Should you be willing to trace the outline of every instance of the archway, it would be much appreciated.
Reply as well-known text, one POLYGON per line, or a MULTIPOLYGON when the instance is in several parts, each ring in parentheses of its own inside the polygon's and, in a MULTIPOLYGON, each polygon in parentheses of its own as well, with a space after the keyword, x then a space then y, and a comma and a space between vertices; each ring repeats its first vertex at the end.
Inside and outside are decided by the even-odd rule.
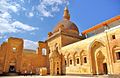
POLYGON ((12 58, 11 61, 10 60, 8 67, 9 65, 8 70, 8 71, 7 75, 14 76, 18 75, 18 73, 16 69, 17 69, 16 66, 16 62, 15 58, 12 58))
POLYGON ((55 49, 54 51, 49 54, 50 66, 50 74, 53 75, 57 75, 61 74, 61 56, 58 51, 58 49, 55 49))
POLYGON ((9 69, 9 73, 16 73, 16 69, 14 65, 10 65, 9 69))
POLYGON ((96 68, 97 74, 107 74, 108 73, 106 60, 104 55, 100 50, 96 55, 95 60, 96 58, 96 68))
POLYGON ((103 43, 98 41, 94 41, 90 46, 89 50, 90 48, 91 65, 92 73, 95 74, 107 74, 108 73, 107 64, 107 60, 106 56, 105 56, 107 52, 106 51, 106 47, 103 43))

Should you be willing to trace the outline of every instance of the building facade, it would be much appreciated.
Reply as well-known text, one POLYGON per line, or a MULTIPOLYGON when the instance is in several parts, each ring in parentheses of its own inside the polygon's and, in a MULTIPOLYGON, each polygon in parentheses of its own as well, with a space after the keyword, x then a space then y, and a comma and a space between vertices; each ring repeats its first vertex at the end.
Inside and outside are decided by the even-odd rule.
POLYGON ((0 47, 0 73, 17 72, 22 74, 29 73, 32 71, 34 74, 39 74, 39 69, 43 67, 47 68, 47 73, 51 75, 73 74, 120 74, 120 16, 117 16, 110 19, 91 28, 84 31, 80 35, 79 31, 77 27, 74 23, 70 21, 70 16, 68 8, 66 7, 64 11, 63 19, 56 25, 53 31, 48 33, 48 38, 44 42, 39 40, 38 44, 38 48, 36 51, 23 49, 23 43, 24 45, 23 39, 10 37, 7 42, 3 42, 0 47))

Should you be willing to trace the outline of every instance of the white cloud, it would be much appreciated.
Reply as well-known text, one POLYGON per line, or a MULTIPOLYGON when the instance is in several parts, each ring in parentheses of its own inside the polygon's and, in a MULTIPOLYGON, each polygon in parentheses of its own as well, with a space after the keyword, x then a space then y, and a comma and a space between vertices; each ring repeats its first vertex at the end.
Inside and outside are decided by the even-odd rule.
POLYGON ((21 9, 24 8, 19 4, 14 2, 10 2, 10 0, 1 0, 0 3, 0 11, 3 12, 9 11, 17 13, 15 12, 17 12, 21 9))
POLYGON ((14 28, 18 29, 16 28, 21 29, 27 31, 32 31, 38 29, 38 28, 33 27, 26 24, 24 24, 18 21, 16 21, 11 24, 14 28))
POLYGON ((34 16, 33 12, 30 12, 29 15, 29 17, 33 17, 34 16))
POLYGON ((32 31, 38 29, 38 28, 25 24, 12 18, 11 13, 14 13, 12 12, 16 13, 20 11, 21 8, 23 10, 20 4, 13 2, 9 2, 9 0, 1 0, 0 3, 0 32, 1 34, 8 33, 16 33, 22 31, 22 32, 25 31, 32 31))
MULTIPOLYGON (((22 31, 22 32, 25 31, 31 31, 39 29, 36 27, 31 26, 26 24, 21 23, 23 22, 17 21, 12 21, 11 19, 7 18, 2 18, 1 16, 0 19, 0 33, 16 33, 22 31)), ((7 15, 3 16, 5 17, 7 15)))
POLYGON ((14 1, 8 0, 0 0, 0 32, 1 34, 10 33, 17 33, 23 31, 21 32, 26 31, 33 31, 39 29, 37 28, 27 24, 25 24, 15 19, 14 20, 12 16, 13 14, 14 13, 20 15, 18 14, 22 11, 26 11, 25 14, 26 12, 29 17, 34 17, 35 15, 40 16, 40 17, 41 22, 44 18, 45 17, 53 17, 55 13, 59 11, 60 10, 60 6, 69 2, 65 0, 39 0, 39 4, 31 7, 31 10, 28 10, 28 8, 22 6, 25 5, 26 2, 29 3, 32 1, 30 0, 27 1, 23 0, 14 0, 16 1, 12 0, 14 1))
POLYGON ((11 15, 7 12, 2 13, 0 14, 0 18, 7 18, 5 19, 11 18, 11 15))
POLYGON ((17 12, 18 10, 16 6, 9 6, 9 7, 13 12, 17 12))
POLYGON ((38 46, 37 44, 39 43, 29 40, 25 39, 24 42, 24 47, 25 49, 29 49, 36 50, 38 46))
POLYGON ((41 16, 46 17, 53 17, 55 15, 53 13, 57 12, 61 9, 60 8, 59 6, 64 4, 68 4, 68 1, 66 0, 40 0, 40 4, 37 6, 37 10, 40 12, 41 16))

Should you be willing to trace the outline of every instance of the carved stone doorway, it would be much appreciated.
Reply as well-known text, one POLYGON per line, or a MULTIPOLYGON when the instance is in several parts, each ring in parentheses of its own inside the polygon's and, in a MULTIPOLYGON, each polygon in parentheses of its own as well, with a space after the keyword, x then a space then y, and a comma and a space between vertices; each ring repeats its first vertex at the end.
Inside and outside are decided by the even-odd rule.
POLYGON ((108 74, 107 63, 106 64, 106 59, 104 55, 100 50, 97 54, 96 59, 97 63, 96 61, 96 66, 97 70, 96 68, 97 74, 108 74))
POLYGON ((91 60, 92 66, 91 64, 92 69, 92 73, 95 74, 108 74, 108 67, 107 62, 108 64, 106 53, 107 52, 106 47, 104 44, 98 41, 93 42, 90 46, 91 52, 91 60))

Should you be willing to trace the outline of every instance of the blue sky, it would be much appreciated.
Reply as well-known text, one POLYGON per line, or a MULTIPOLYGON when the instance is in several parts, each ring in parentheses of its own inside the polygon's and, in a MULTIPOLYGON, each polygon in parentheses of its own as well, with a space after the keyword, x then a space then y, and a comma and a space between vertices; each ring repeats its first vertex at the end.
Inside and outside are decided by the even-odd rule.
POLYGON ((43 41, 47 39, 47 35, 49 31, 50 33, 56 25, 63 17, 63 13, 65 5, 68 4, 69 12, 70 10, 71 19, 78 27, 80 32, 81 32, 91 27, 104 21, 120 14, 120 0, 0 0, 0 44, 4 41, 5 41, 10 37, 12 36, 13 37, 23 38, 25 45, 24 43, 25 48, 34 49, 36 49, 38 40, 39 41, 43 41))

